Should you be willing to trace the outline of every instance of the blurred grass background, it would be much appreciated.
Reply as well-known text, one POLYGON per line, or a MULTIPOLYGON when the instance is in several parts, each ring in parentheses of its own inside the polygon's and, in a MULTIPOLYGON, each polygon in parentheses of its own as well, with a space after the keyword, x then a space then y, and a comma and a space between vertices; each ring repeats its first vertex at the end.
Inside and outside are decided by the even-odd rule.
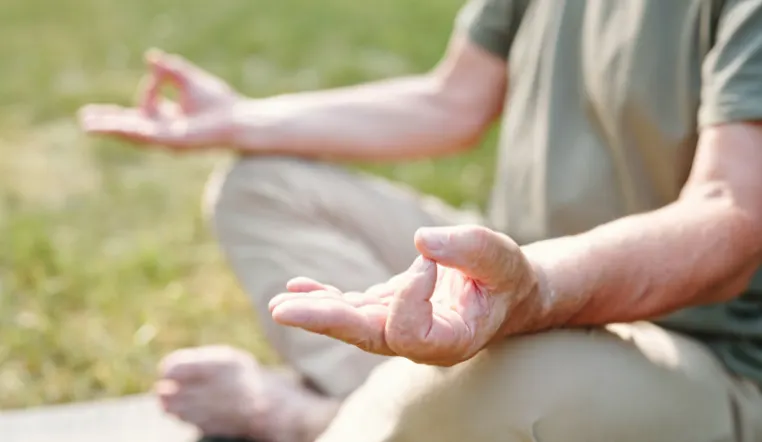
MULTIPOLYGON (((73 117, 78 107, 91 101, 129 104, 143 68, 142 53, 152 46, 181 54, 222 77, 251 97, 337 86, 426 70, 437 61, 445 47, 454 15, 463 0, 318 0, 221 0, 213 3, 207 0, 0 0, 0 409, 99 398, 139 392, 149 388, 160 356, 176 348, 212 343, 227 343, 248 348, 268 362, 275 360, 259 337, 255 319, 210 237, 199 212, 200 193, 211 167, 227 158, 222 153, 175 157, 104 140, 87 139, 78 131, 73 117)), ((482 203, 491 179, 492 150, 486 146, 464 156, 402 165, 362 166, 375 172, 405 182, 457 204, 468 202, 482 203)))

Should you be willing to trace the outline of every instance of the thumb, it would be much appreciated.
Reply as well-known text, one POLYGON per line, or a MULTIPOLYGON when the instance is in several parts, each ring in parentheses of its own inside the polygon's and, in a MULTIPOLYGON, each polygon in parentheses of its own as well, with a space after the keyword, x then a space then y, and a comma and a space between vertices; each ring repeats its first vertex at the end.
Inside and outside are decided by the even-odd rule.
POLYGON ((145 58, 147 63, 155 75, 172 83, 179 88, 187 86, 195 74, 196 68, 182 57, 174 54, 168 54, 158 49, 152 49, 146 52, 145 58))
POLYGON ((415 246, 422 255, 435 261, 444 266, 456 269, 473 279, 490 287, 499 286, 511 280, 517 275, 523 275, 520 268, 524 263, 524 257, 518 245, 507 236, 482 226, 474 225, 462 225, 446 227, 427 227, 419 229, 415 235, 415 246))

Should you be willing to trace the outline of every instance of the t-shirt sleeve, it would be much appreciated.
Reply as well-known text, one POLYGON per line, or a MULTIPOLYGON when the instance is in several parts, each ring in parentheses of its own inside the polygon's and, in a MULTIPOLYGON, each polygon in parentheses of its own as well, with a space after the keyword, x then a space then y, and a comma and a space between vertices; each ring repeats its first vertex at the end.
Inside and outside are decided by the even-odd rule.
POLYGON ((713 48, 707 53, 702 64, 702 86, 698 122, 700 127, 732 122, 762 120, 762 0, 729 0, 724 3, 719 15, 713 48))
POLYGON ((507 58, 512 43, 527 4, 529 0, 469 0, 459 12, 456 22, 456 28, 466 33, 471 41, 491 53, 503 58, 507 58))

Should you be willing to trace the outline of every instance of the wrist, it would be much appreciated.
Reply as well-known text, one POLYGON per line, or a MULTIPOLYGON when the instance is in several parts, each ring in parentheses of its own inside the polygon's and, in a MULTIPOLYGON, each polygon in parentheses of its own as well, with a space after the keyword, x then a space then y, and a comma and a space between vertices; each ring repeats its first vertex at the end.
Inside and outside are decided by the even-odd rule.
POLYGON ((552 284, 548 270, 538 261, 534 260, 529 256, 526 257, 534 276, 534 283, 530 295, 526 297, 527 302, 532 306, 527 309, 533 312, 531 324, 527 327, 532 331, 538 331, 553 328, 558 326, 556 318, 557 308, 557 292, 552 284))
POLYGON ((528 283, 524 285, 525 289, 519 292, 524 296, 517 296, 518 302, 507 310, 505 320, 498 334, 497 338, 506 336, 536 332, 573 325, 574 318, 589 305, 590 290, 585 289, 586 279, 579 272, 579 262, 585 258, 585 253, 581 253, 573 237, 564 237, 530 244, 520 247, 527 264, 528 283))
POLYGON ((267 113, 262 110, 262 102, 259 100, 250 99, 246 97, 237 97, 231 104, 227 113, 226 130, 226 144, 237 150, 246 151, 262 151, 266 149, 269 144, 265 139, 266 133, 264 129, 267 113))
POLYGON ((539 263, 534 261, 529 257, 525 255, 527 274, 520 289, 509 295, 517 300, 506 312, 506 316, 498 334, 497 338, 536 332, 554 327, 554 306, 555 292, 548 278, 547 272, 539 263))
POLYGON ((537 309, 541 314, 538 322, 541 329, 548 329, 569 326, 574 318, 588 305, 591 293, 590 286, 590 276, 581 271, 582 263, 590 257, 586 247, 576 237, 562 237, 529 244, 522 247, 522 251, 533 268, 538 280, 538 287, 535 299, 538 304, 537 309))

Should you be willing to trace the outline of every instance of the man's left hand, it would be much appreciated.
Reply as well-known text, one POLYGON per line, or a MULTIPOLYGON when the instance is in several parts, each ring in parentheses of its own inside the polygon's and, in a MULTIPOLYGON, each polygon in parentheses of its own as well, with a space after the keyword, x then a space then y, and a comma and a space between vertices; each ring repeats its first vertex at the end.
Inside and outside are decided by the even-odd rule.
POLYGON ((537 274, 517 244, 507 236, 480 226, 457 226, 453 227, 421 228, 416 234, 415 243, 420 255, 409 269, 363 292, 342 292, 337 288, 306 278, 296 278, 287 284, 289 292, 275 297, 270 304, 270 311, 275 321, 282 325, 298 327, 338 339, 373 353, 405 357, 416 362, 434 365, 450 366, 469 359, 490 342, 512 332, 521 332, 523 327, 543 313, 537 274))

